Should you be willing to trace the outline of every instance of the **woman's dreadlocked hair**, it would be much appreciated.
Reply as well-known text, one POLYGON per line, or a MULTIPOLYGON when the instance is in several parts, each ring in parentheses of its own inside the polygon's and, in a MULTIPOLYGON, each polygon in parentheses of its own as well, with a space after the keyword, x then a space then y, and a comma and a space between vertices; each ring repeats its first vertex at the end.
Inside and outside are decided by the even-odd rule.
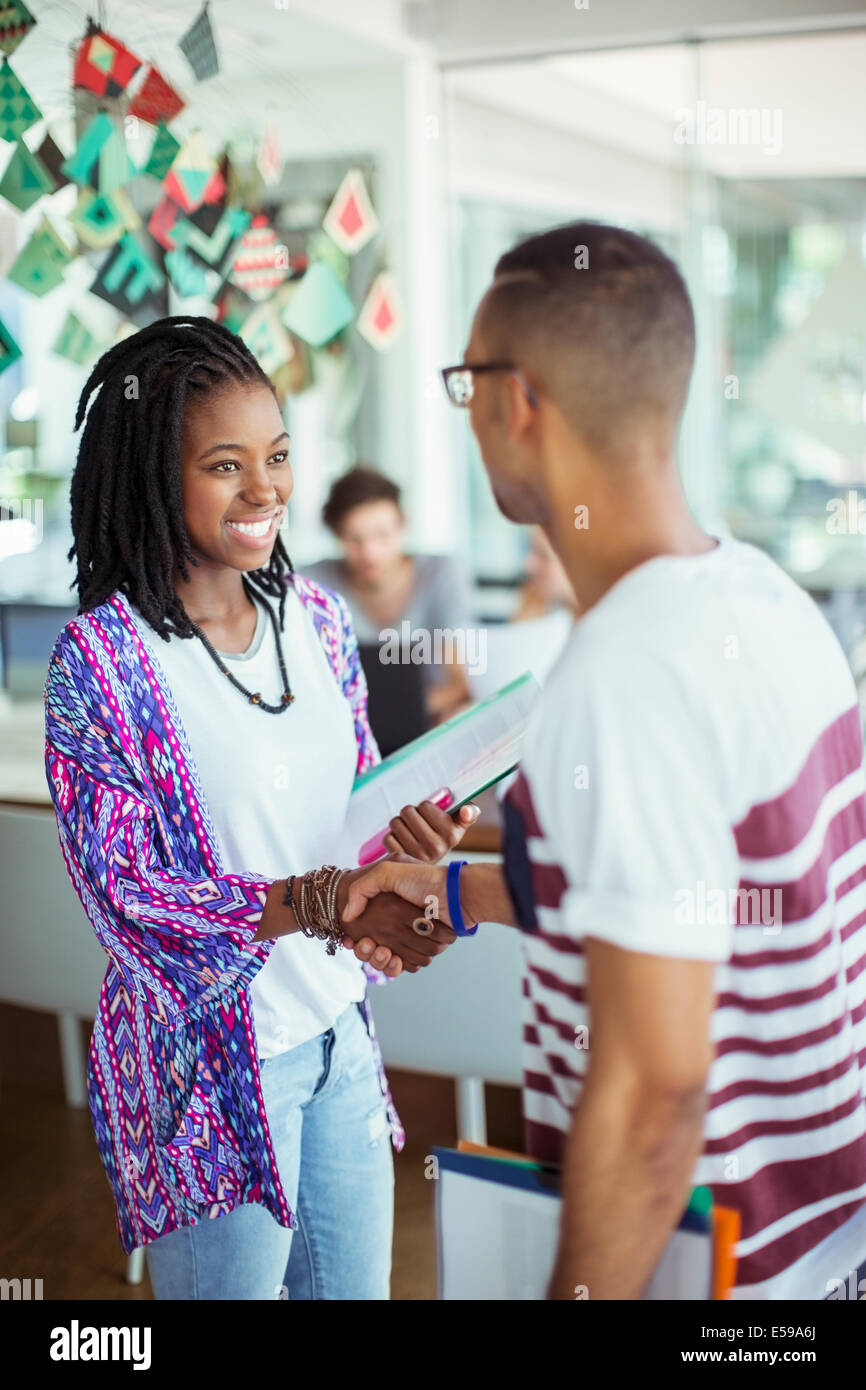
MULTIPOLYGON (((273 386, 252 353, 237 335, 206 317, 180 316, 161 319, 113 346, 95 365, 79 399, 74 429, 80 429, 92 392, 101 388, 87 415, 70 490, 73 543, 67 559, 76 555, 79 614, 91 610, 119 588, 163 638, 199 636, 173 586, 175 564, 188 581, 187 562, 195 563, 183 518, 181 470, 181 436, 187 400, 237 384, 273 386)), ((243 576, 265 594, 280 596, 279 623, 283 627, 287 578, 294 570, 278 533, 268 565, 243 576)))

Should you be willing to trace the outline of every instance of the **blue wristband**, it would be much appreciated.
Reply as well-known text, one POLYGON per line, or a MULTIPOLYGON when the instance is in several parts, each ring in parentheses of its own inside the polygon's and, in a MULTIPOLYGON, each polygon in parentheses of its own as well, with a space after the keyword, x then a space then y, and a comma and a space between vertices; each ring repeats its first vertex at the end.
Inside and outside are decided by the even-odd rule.
POLYGON ((455 861, 448 864, 447 879, 447 889, 448 909, 452 927, 456 935, 461 937, 473 935, 477 932, 478 926, 477 922, 472 928, 467 928, 464 922, 459 897, 459 877, 460 871, 468 861, 455 861))

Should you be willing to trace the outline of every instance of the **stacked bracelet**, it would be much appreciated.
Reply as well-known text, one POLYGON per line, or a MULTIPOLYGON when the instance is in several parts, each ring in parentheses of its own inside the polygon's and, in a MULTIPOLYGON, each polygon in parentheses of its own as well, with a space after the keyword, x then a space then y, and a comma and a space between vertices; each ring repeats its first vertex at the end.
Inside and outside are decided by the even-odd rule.
POLYGON ((287 889, 284 899, 284 905, 292 908, 300 930, 305 936, 326 941, 328 955, 335 955, 337 947, 341 944, 344 932, 337 908, 338 891, 340 882, 346 871, 334 865, 326 865, 300 876, 290 876, 287 880, 287 889))

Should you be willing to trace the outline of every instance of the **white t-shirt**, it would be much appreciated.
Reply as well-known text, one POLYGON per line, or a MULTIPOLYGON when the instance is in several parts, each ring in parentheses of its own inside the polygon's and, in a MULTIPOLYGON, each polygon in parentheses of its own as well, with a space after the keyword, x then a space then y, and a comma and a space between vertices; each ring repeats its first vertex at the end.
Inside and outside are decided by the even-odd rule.
MULTIPOLYGON (((253 871, 277 879, 340 860, 340 836, 356 769, 357 751, 352 712, 336 681, 311 619, 294 589, 288 587, 282 643, 294 703, 281 714, 270 714, 250 704, 220 671, 200 640, 171 637, 167 644, 133 607, 133 614, 142 637, 165 674, 187 736, 227 872, 253 871)), ((278 940, 250 987, 259 1056, 273 1057, 329 1029, 349 1003, 363 999, 367 982, 360 962, 347 950, 328 957, 325 944, 296 933, 278 940)), ((245 653, 220 653, 220 657, 247 690, 260 691, 267 703, 278 704, 282 691, 273 627, 262 604, 270 601, 258 594, 259 615, 252 643, 245 653)))
POLYGON ((525 931, 524 1100, 528 1147, 538 1158, 560 1159, 593 1045, 582 941, 590 935, 635 952, 718 962, 704 1149, 693 1182, 712 1186, 716 1204, 737 1208, 742 1220, 736 1298, 819 1297, 866 1257, 866 810, 859 715, 853 680, 838 642, 810 598, 758 549, 727 538, 705 555, 656 557, 626 574, 578 622, 532 713, 521 773, 506 797, 506 871, 525 931))

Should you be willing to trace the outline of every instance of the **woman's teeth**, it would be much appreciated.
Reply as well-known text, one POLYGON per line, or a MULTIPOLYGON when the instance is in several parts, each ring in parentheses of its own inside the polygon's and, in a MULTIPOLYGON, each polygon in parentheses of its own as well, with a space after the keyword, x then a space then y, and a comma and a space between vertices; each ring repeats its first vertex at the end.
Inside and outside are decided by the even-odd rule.
POLYGON ((254 537, 263 537, 268 534, 274 522, 275 518, 273 516, 264 521, 253 523, 249 523, 227 522, 228 525, 242 534, 254 537))

